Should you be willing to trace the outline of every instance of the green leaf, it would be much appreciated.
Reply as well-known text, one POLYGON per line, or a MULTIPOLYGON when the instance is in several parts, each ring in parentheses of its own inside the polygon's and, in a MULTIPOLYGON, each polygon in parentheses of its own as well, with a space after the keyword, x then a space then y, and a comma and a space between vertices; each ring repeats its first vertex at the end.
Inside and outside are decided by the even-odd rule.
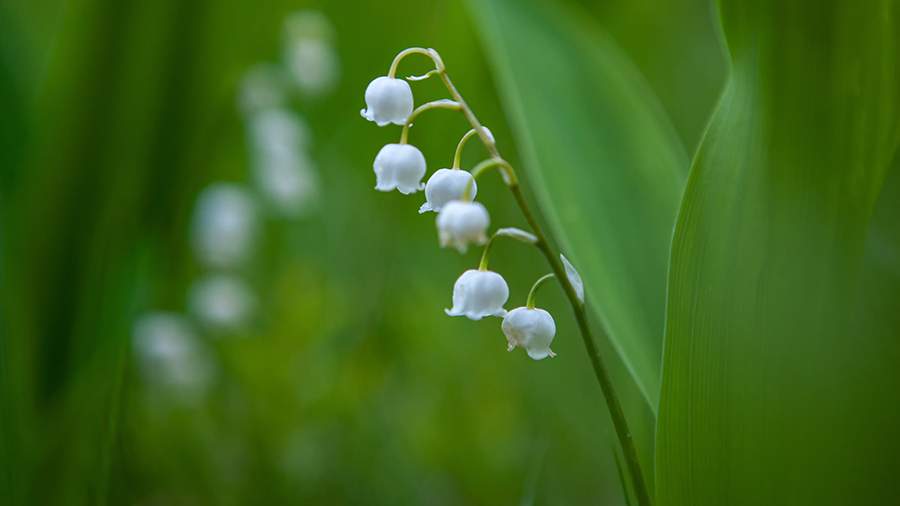
POLYGON ((470 1, 497 76, 505 108, 510 117, 527 173, 526 185, 535 192, 554 233, 583 278, 590 307, 608 330, 612 342, 654 413, 657 406, 667 264, 671 232, 689 161, 670 123, 636 69, 607 36, 579 22, 550 3, 533 0, 470 1))
POLYGON ((898 181, 882 189, 900 139, 900 94, 897 2, 877 1, 858 3, 835 1, 795 2, 722 0, 721 16, 733 66, 726 90, 695 159, 677 223, 672 250, 661 399, 657 431, 657 500, 660 505, 882 504, 896 499, 896 472, 900 450, 900 394, 896 374, 900 351, 898 313, 897 229, 880 226, 897 222, 898 181), (885 263, 871 263, 880 254, 885 263))

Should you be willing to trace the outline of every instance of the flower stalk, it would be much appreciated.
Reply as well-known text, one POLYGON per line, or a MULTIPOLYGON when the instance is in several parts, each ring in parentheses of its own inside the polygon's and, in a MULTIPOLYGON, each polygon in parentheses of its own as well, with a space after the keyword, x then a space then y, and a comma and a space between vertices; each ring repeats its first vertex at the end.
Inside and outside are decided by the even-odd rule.
POLYGON ((434 109, 439 109, 460 110, 462 104, 449 100, 438 100, 426 103, 416 108, 409 116, 404 125, 401 133, 400 144, 406 144, 408 140, 408 134, 409 130, 412 126, 414 121, 417 116, 426 111, 434 109))
POLYGON ((529 292, 526 303, 526 307, 530 309, 535 309, 535 298, 537 290, 543 283, 552 278, 556 276, 552 272, 543 276, 536 281, 529 292))
POLYGON ((460 168, 462 152, 465 145, 472 136, 477 135, 477 131, 474 129, 470 129, 459 141, 455 152, 451 168, 454 169, 458 169, 460 168))

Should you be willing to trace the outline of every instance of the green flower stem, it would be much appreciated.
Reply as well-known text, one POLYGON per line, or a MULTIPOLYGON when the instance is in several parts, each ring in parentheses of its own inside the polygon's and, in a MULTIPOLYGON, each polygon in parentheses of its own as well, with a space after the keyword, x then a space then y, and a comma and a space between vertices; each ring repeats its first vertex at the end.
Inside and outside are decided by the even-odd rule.
POLYGON ((460 167, 462 151, 465 145, 471 137, 477 134, 477 131, 474 129, 470 129, 460 140, 458 144, 454 155, 453 162, 451 168, 454 169, 459 169, 460 167))
POLYGON ((489 257, 490 250, 492 246, 494 241, 497 237, 497 234, 495 234, 490 237, 485 245, 479 264, 478 271, 486 271, 488 267, 489 257))
POLYGON ((501 171, 505 183, 509 186, 518 184, 518 179, 514 170, 508 162, 498 157, 494 157, 481 162, 473 168, 471 172, 472 176, 472 180, 475 180, 488 170, 495 168, 501 171))
POLYGON ((435 61, 437 71, 453 99, 459 104, 464 115, 473 129, 477 131, 479 136, 492 158, 472 171, 474 177, 476 173, 495 166, 504 170, 504 175, 509 174, 507 184, 537 239, 535 244, 545 257, 564 290, 572 308, 589 358, 597 380, 603 392, 632 481, 633 486, 639 505, 648 506, 652 504, 651 498, 638 457, 638 453, 621 404, 608 371, 593 338, 584 305, 580 300, 574 287, 567 276, 558 253, 553 249, 523 195, 513 169, 501 156, 493 140, 485 134, 481 124, 471 109, 457 90, 443 67, 443 63, 433 50, 427 50, 435 61))
MULTIPOLYGON (((621 403, 615 390, 607 368, 593 338, 588 322, 584 304, 580 300, 566 273, 557 253, 552 249, 523 196, 518 184, 509 186, 515 199, 538 240, 535 244, 545 257, 559 281, 571 305, 589 358, 597 380, 603 392, 632 481, 639 505, 648 506, 652 504, 632 434, 628 426, 621 403)), ((601 327, 603 337, 608 338, 601 327)))
POLYGON ((399 65, 404 58, 413 54, 420 54, 428 57, 435 63, 435 69, 429 72, 426 76, 431 74, 433 72, 438 73, 444 71, 444 65, 441 58, 435 50, 423 48, 413 47, 402 51, 396 55, 388 71, 387 77, 391 78, 395 78, 399 65))
POLYGON ((411 113, 403 127, 399 144, 406 144, 408 140, 408 136, 409 130, 417 116, 426 111, 434 109, 440 109, 461 110, 461 104, 450 100, 435 100, 437 101, 428 102, 419 106, 411 113))
POLYGON ((535 309, 535 302, 534 302, 537 289, 546 281, 556 276, 554 275, 556 274, 550 273, 543 276, 536 281, 529 292, 526 302, 526 307, 529 309, 535 309))

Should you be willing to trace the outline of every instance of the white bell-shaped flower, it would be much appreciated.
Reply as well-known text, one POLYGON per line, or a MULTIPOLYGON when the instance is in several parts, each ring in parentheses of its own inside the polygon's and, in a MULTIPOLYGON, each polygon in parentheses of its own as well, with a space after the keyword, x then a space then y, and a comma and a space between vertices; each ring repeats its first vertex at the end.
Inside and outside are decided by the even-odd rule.
POLYGON ((256 296, 244 282, 233 276, 225 274, 211 274, 193 283, 189 295, 189 306, 193 315, 212 331, 229 333, 244 330, 256 312, 258 305, 256 296))
POLYGON ((414 102, 411 88, 405 80, 381 76, 372 81, 368 86, 365 92, 365 98, 367 109, 360 111, 363 117, 374 122, 379 126, 384 126, 390 123, 403 126, 413 111, 414 102))
POLYGON ((452 300, 454 306, 450 309, 445 309, 446 314, 450 316, 465 316, 472 320, 479 320, 488 316, 495 316, 502 317, 507 314, 503 306, 507 302, 509 295, 509 290, 504 278, 495 272, 470 269, 464 272, 457 280, 454 285, 452 300))
POLYGON ((293 12, 285 19, 283 48, 284 66, 289 76, 299 91, 308 95, 315 96, 332 89, 337 79, 339 71, 338 59, 332 43, 333 35, 333 28, 327 18, 320 12, 309 10, 293 12))
POLYGON ((479 202, 466 202, 458 200, 454 200, 443 205, 436 221, 439 234, 439 240, 442 247, 450 245, 456 248, 459 252, 464 253, 469 243, 484 244, 487 240, 486 232, 490 222, 488 213, 485 207, 479 202))
POLYGON ((140 373, 149 384, 165 390, 165 398, 181 401, 194 401, 203 396, 211 385, 215 375, 215 367, 209 356, 208 351, 197 337, 186 318, 177 314, 166 312, 150 312, 140 317, 135 324, 133 336, 135 352, 140 373))
POLYGON ((443 206, 454 200, 462 200, 467 188, 471 185, 467 201, 473 201, 477 192, 477 186, 475 180, 469 172, 464 170, 442 168, 435 172, 426 183, 425 190, 426 201, 419 209, 419 214, 431 211, 439 212, 443 206))
POLYGON ((421 180, 426 172, 426 162, 424 156, 419 149, 408 144, 387 144, 379 152, 374 161, 374 171, 376 175, 376 190, 388 192, 395 189, 404 194, 411 194, 424 188, 421 180))
POLYGON ((508 341, 508 347, 510 351, 517 347, 524 348, 531 359, 540 360, 549 357, 554 357, 555 353, 549 348, 556 332, 556 327, 553 318, 547 311, 537 308, 519 307, 510 311, 505 315, 501 327, 508 341))
POLYGON ((214 183, 202 191, 198 198, 193 221, 192 240, 195 252, 199 260, 208 267, 227 268, 238 266, 245 262, 252 254, 255 244, 259 226, 256 202, 252 193, 241 185, 229 183, 214 183))

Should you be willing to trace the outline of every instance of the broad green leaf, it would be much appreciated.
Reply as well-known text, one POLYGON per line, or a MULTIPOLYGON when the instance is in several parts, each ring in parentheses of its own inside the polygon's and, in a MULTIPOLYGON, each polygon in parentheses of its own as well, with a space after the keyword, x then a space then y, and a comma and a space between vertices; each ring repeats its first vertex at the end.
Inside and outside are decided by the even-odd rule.
POLYGON ((900 456, 900 390, 896 381, 900 347, 898 317, 897 229, 882 226, 896 222, 897 181, 881 190, 900 139, 900 49, 896 29, 900 7, 897 2, 879 1, 856 3, 836 1, 795 2, 722 0, 720 11, 733 66, 726 90, 695 159, 676 226, 670 272, 662 388, 657 433, 657 500, 660 505, 776 505, 883 504, 897 500, 896 471, 900 456))
POLYGON ((541 210, 584 281, 590 306, 609 332, 612 345, 618 351, 652 410, 656 411, 669 241, 688 165, 687 157, 670 123, 636 69, 607 36, 577 21, 550 3, 527 0, 471 1, 500 84, 500 94, 510 117, 527 174, 526 183, 538 197, 541 210))

